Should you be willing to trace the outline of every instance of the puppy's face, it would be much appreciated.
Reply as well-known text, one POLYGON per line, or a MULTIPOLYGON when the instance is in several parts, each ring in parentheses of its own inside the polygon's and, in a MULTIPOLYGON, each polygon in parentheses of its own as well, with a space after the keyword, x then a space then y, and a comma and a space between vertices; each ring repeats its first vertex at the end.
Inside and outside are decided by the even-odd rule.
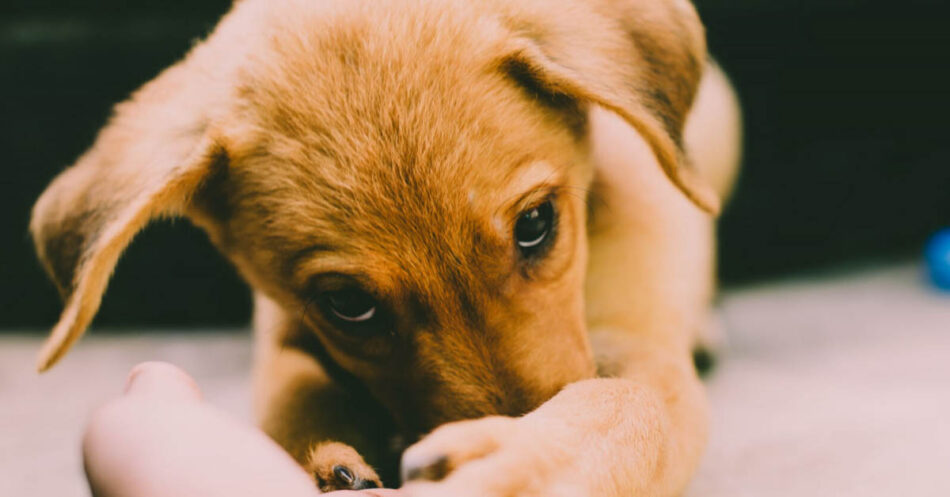
POLYGON ((334 361, 367 384, 409 430, 425 430, 449 420, 499 413, 516 415, 526 412, 555 393, 562 385, 593 373, 583 318, 582 281, 586 262, 585 199, 591 171, 585 161, 582 112, 577 106, 532 94, 510 69, 489 58, 431 47, 414 55, 446 60, 416 71, 374 69, 371 52, 351 50, 347 63, 332 55, 315 62, 325 77, 296 86, 286 71, 309 72, 309 67, 279 66, 246 84, 246 98, 257 103, 250 113, 257 133, 244 134, 230 144, 231 156, 225 184, 214 193, 219 210, 217 242, 251 281, 307 324, 334 361), (380 80, 397 80, 391 87, 373 83, 380 80), (298 95, 321 95, 312 100, 298 95))
POLYGON ((582 286, 586 261, 585 198, 592 173, 586 161, 585 114, 591 104, 614 111, 642 134, 671 180, 699 205, 714 211, 716 200, 685 164, 679 140, 705 57, 701 26, 686 0, 563 0, 555 9, 545 0, 406 0, 399 2, 241 1, 205 43, 123 103, 88 153, 53 182, 37 203, 31 225, 38 253, 65 298, 66 308, 40 356, 41 370, 56 362, 89 325, 120 252, 151 217, 183 214, 202 227, 252 284, 300 321, 332 362, 362 380, 408 431, 425 430, 447 420, 493 413, 518 414, 533 408, 567 383, 594 373, 585 333, 582 286))

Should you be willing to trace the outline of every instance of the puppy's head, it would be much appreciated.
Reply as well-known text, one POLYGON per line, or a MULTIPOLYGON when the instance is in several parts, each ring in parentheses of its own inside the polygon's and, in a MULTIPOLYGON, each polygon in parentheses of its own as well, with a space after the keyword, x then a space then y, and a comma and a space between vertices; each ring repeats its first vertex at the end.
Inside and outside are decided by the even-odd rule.
POLYGON ((555 13, 543 2, 430 2, 287 2, 279 6, 244 0, 207 41, 120 107, 91 150, 55 181, 37 203, 31 226, 40 256, 64 296, 67 307, 40 356, 42 370, 56 361, 91 322, 116 260, 133 235, 155 216, 184 214, 198 224, 255 288, 269 296, 317 338, 329 360, 363 381, 409 431, 425 430, 445 421, 494 413, 520 414, 536 406, 567 383, 594 374, 584 326, 583 283, 586 261, 586 190, 593 176, 586 158, 586 109, 595 104, 616 111, 643 134, 671 179, 700 206, 715 210, 715 199, 685 166, 678 138, 699 77, 704 49, 696 14, 683 2, 592 1, 563 3, 555 13))

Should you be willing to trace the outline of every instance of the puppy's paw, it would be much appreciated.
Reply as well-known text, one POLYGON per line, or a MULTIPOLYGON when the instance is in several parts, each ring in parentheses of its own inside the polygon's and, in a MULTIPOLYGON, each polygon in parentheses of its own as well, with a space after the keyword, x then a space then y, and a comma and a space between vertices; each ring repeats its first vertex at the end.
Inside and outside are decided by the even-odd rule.
POLYGON ((403 482, 416 481, 440 481, 465 463, 486 457, 499 450, 506 441, 510 441, 514 438, 517 421, 513 418, 502 416, 490 416, 490 417, 468 421, 462 421, 441 426, 403 453, 401 468, 403 482))
POLYGON ((405 451, 401 461, 401 475, 403 482, 418 481, 440 481, 464 463, 485 457, 496 451, 515 428, 515 419, 501 416, 493 416, 476 420, 451 423, 438 428, 422 440, 405 451))
POLYGON ((402 459, 403 492, 411 497, 583 497, 608 494, 584 493, 584 486, 573 480, 583 480, 585 476, 573 470, 575 462, 564 448, 578 446, 564 438, 563 423, 537 423, 526 418, 495 417, 452 423, 439 428, 405 452, 402 459))
POLYGON ((337 490, 357 490, 381 487, 381 481, 377 474, 352 447, 338 442, 323 442, 312 446, 305 468, 313 477, 317 485, 322 492, 329 492, 337 490))

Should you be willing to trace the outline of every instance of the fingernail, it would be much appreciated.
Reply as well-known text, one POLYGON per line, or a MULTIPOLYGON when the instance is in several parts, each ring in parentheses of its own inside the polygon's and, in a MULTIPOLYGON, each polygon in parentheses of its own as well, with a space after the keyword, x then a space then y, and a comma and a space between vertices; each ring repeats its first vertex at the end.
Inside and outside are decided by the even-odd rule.
POLYGON ((184 400, 200 400, 201 396, 199 388, 193 379, 181 369, 171 364, 160 362, 146 362, 135 366, 130 372, 125 385, 124 391, 125 395, 152 395, 166 398, 184 400))

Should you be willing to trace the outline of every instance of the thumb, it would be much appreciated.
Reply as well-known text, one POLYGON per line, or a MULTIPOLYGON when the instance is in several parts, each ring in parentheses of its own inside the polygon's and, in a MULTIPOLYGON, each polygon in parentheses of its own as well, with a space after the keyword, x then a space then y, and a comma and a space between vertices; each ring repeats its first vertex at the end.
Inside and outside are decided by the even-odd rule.
POLYGON ((145 362, 134 367, 130 372, 125 385, 125 396, 149 395, 169 400, 190 401, 201 401, 200 389, 194 380, 186 373, 176 366, 163 362, 145 362))

